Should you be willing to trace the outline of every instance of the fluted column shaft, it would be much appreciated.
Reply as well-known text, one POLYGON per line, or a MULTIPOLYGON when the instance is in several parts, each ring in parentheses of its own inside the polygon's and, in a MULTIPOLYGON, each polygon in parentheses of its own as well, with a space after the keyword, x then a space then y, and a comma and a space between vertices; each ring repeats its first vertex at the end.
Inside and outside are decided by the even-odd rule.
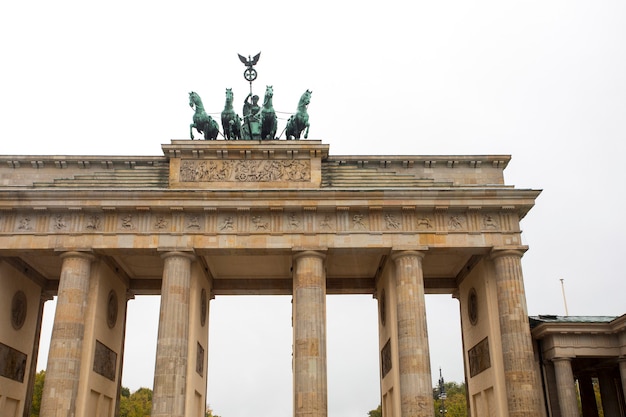
POLYGON ((294 373, 294 417, 327 417, 327 369, 326 346, 326 280, 324 266, 325 255, 311 250, 294 255, 293 289, 294 373))
POLYGON ((422 265, 423 253, 415 251, 404 251, 393 254, 392 258, 395 263, 395 278, 397 314, 398 346, 401 413, 402 417, 428 417, 434 415, 434 411, 426 315, 424 285, 422 265))
POLYGON ((521 260, 524 251, 509 249, 507 250, 496 250, 492 252, 492 257, 496 271, 496 281, 502 349, 504 371, 509 417, 535 417, 541 415, 542 411, 538 390, 538 380, 534 366, 534 356, 527 312, 527 308, 522 275, 521 260))
POLYGON ((562 417, 579 417, 575 382, 572 369, 570 358, 555 358, 553 360, 557 385, 558 396, 560 412, 562 417))
POLYGON ((62 263, 57 302, 46 371, 46 378, 43 391, 40 412, 41 417, 73 417, 76 413, 76 403, 78 392, 85 325, 85 321, 92 263, 94 257, 86 253, 74 252, 68 252, 61 255, 62 263))
POLYGON ((582 413, 583 417, 599 417, 595 394, 592 379, 590 375, 578 376, 578 383, 580 392, 582 413))
POLYGON ((164 263, 156 357, 152 412, 152 417, 184 417, 185 413, 186 387, 188 354, 189 318, 191 274, 191 264, 193 257, 189 254, 178 252, 169 252, 163 255, 164 263))

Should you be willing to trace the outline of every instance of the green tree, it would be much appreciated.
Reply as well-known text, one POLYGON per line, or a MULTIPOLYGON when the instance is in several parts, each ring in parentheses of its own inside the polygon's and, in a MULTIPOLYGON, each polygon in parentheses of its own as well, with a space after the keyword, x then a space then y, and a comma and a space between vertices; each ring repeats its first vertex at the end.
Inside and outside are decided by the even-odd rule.
POLYGON ((45 377, 45 370, 42 370, 35 375, 35 379, 34 383, 32 403, 31 404, 30 417, 38 417, 40 412, 41 402, 42 398, 43 388, 45 377))
POLYGON ((382 417, 382 407, 380 404, 377 408, 368 412, 368 417, 382 417))
MULTIPOLYGON (((466 389, 465 383, 448 382, 444 384, 446 393, 446 397, 444 401, 445 411, 446 409, 445 417, 467 417, 467 412, 466 389)), ((441 401, 439 398, 439 394, 438 389, 433 389, 434 407, 436 417, 437 416, 442 416, 440 409, 441 407, 441 401)))
POLYGON ((207 404, 205 415, 205 417, 219 417, 218 415, 214 415, 213 412, 213 411, 209 405, 207 404))
POLYGON ((120 417, 147 417, 151 415, 152 401, 152 390, 148 388, 140 388, 136 391, 128 396, 123 395, 129 391, 128 389, 123 387, 121 391, 120 404, 120 417))

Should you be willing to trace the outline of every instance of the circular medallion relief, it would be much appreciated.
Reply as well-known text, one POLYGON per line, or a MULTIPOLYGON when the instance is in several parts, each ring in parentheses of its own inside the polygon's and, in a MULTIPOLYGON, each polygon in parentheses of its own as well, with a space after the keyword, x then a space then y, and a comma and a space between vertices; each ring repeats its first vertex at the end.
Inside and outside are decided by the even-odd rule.
POLYGON ((386 296, 384 288, 381 292, 380 299, 379 307, 380 309, 380 320, 382 325, 384 326, 386 321, 386 296))
POLYGON ((111 290, 108 296, 107 307, 107 323, 110 329, 116 325, 118 312, 118 299, 115 291, 111 290))
POLYGON ((476 325, 478 318, 478 303, 476 290, 473 288, 471 288, 468 295, 468 313, 469 319, 472 325, 476 325))
POLYGON ((201 297, 200 314, 201 314, 200 318, 201 322, 201 326, 205 327, 207 312, 207 294, 205 289, 203 288, 201 292, 201 297))
POLYGON ((12 299, 11 308, 11 321, 12 325, 15 330, 19 330, 24 324, 26 318, 27 310, 27 301, 26 296, 24 292, 20 290, 15 293, 12 299))

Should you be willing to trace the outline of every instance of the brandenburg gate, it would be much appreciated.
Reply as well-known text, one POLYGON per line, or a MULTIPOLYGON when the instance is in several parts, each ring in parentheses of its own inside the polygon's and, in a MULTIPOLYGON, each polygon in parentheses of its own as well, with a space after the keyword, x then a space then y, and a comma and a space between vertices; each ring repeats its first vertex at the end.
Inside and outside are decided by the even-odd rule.
POLYGON ((51 340, 40 416, 115 416, 120 390, 127 304, 134 295, 161 294, 152 417, 203 417, 206 400, 210 299, 224 295, 284 294, 293 296, 293 416, 298 417, 327 417, 326 294, 373 294, 379 305, 380 390, 384 417, 434 416, 424 294, 451 294, 459 300, 469 407, 473 416, 532 417, 545 415, 537 362, 533 353, 520 261, 527 248, 521 242, 520 221, 533 206, 540 191, 505 185, 503 173, 511 157, 503 155, 447 156, 331 156, 328 145, 317 140, 209 141, 174 140, 162 146, 163 156, 0 156, 0 415, 8 417, 27 416, 31 402, 44 301, 58 296, 51 340))

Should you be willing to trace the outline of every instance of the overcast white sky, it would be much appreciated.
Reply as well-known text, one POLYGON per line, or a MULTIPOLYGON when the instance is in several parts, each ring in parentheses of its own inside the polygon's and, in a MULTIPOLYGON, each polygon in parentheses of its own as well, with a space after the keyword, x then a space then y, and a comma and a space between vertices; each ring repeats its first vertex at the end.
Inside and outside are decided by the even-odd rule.
MULTIPOLYGON (((525 243, 531 247, 523 259, 529 314, 565 314, 559 280, 564 279, 570 315, 620 315, 626 313, 626 279, 623 266, 625 225, 624 172, 626 122, 626 3, 622 1, 362 1, 221 1, 5 1, 0 6, 0 154, 161 155, 160 145, 172 140, 188 138, 192 112, 188 105, 188 91, 199 92, 209 113, 222 111, 225 87, 232 87, 238 107, 249 91, 237 53, 250 56, 262 50, 254 92, 262 96, 266 84, 273 85, 275 110, 292 113, 302 92, 311 88, 310 137, 330 144, 330 154, 511 154, 514 158, 505 172, 507 183, 522 188, 544 189, 535 207, 522 222, 525 243)), ((211 302, 208 399, 217 414, 227 417, 290 415, 291 411, 291 310, 289 297, 217 298, 211 302)), ((376 304, 370 297, 328 296, 329 414, 335 417, 363 417, 379 403, 376 304)), ((123 383, 133 390, 152 384, 159 300, 144 297, 131 301, 123 383)), ((447 296, 429 296, 428 304, 433 380, 442 366, 446 380, 463 380, 457 301, 447 296)), ((45 358, 49 332, 42 335, 42 354, 45 358)))

